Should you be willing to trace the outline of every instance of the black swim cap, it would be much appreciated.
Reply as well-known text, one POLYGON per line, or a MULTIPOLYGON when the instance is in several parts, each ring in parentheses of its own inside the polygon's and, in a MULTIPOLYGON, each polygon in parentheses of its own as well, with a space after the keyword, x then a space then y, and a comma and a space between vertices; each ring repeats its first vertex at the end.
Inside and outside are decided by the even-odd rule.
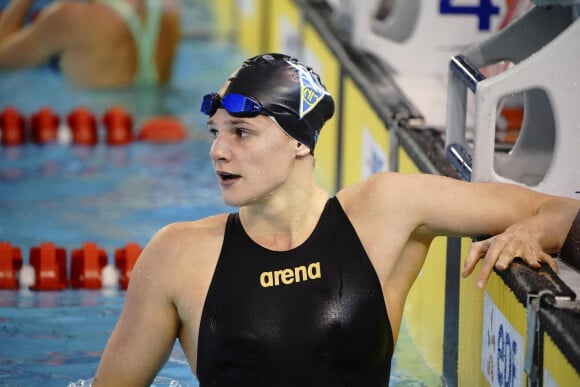
POLYGON ((319 75, 310 68, 302 64, 296 59, 283 54, 271 53, 258 56, 245 60, 241 66, 229 79, 230 83, 223 95, 238 93, 256 100, 273 116, 281 127, 293 138, 310 148, 312 154, 318 137, 323 124, 334 114, 334 101, 322 83, 319 75))

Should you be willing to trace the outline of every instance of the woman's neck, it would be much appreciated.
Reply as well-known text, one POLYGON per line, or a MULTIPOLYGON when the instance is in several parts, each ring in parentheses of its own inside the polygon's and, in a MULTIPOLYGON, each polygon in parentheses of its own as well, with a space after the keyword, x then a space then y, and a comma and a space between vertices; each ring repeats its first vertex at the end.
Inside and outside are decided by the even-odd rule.
POLYGON ((289 195, 272 198, 268 203, 240 208, 240 219, 245 230, 254 241, 264 247, 274 250, 287 250, 298 246, 308 238, 316 226, 328 198, 328 193, 313 183, 308 189, 295 190, 289 195))

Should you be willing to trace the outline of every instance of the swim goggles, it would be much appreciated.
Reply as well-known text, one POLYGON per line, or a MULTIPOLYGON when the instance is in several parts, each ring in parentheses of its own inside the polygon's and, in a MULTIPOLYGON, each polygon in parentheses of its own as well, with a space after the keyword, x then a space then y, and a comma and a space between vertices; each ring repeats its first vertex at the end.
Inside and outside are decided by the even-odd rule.
POLYGON ((213 116, 219 107, 223 107, 230 115, 238 117, 248 117, 255 116, 259 114, 269 113, 267 109, 262 106, 258 101, 250 97, 235 93, 225 95, 222 99, 217 92, 203 95, 201 105, 201 112, 209 116, 213 116))

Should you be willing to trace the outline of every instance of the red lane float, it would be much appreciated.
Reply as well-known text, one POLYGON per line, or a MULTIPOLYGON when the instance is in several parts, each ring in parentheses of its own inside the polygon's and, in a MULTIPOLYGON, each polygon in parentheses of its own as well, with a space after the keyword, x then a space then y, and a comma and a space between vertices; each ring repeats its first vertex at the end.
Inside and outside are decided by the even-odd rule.
POLYGON ((97 121, 94 115, 85 107, 78 107, 67 116, 67 122, 70 128, 72 136, 72 143, 76 145, 93 146, 97 144, 98 140, 97 125, 97 121))
POLYGON ((115 251, 115 265, 120 272, 120 277, 119 282, 121 289, 127 289, 133 268, 142 250, 139 244, 135 243, 127 243, 124 248, 120 248, 115 251))
POLYGON ((39 111, 32 115, 30 123, 32 140, 33 141, 38 144, 44 144, 56 141, 60 119, 50 108, 46 107, 39 110, 39 111))
POLYGON ((19 288, 19 284, 17 272, 22 268, 22 258, 21 249, 18 247, 14 247, 8 242, 0 242, 0 289, 8 289, 13 290, 19 288))
POLYGON ((126 110, 120 106, 114 106, 106 111, 102 120, 106 130, 106 140, 109 145, 126 145, 133 141, 133 120, 126 110))
POLYGON ((102 287, 102 270, 106 265, 108 260, 106 251, 98 248, 97 244, 93 242, 85 242, 82 248, 72 250, 71 255, 71 262, 70 283, 72 288, 99 289, 102 287))
POLYGON ((71 251, 70 279, 67 275, 67 253, 64 247, 56 247, 53 242, 44 242, 37 246, 30 248, 29 257, 29 265, 23 265, 21 249, 12 245, 10 242, 0 241, 0 289, 7 289, 14 290, 24 286, 34 290, 63 290, 69 286, 74 289, 100 289, 104 287, 110 288, 118 286, 123 290, 127 289, 133 268, 142 250, 138 243, 130 242, 123 247, 115 250, 115 266, 109 265, 106 251, 98 247, 95 242, 84 242, 82 247, 71 251))
POLYGON ((179 142, 184 140, 186 137, 186 130, 184 124, 178 119, 170 117, 153 117, 144 121, 138 136, 139 140, 157 143, 179 142))
MULTIPOLYGON (((187 136, 187 131, 184 124, 179 119, 169 116, 152 117, 143 121, 137 136, 133 134, 134 121, 131 115, 121 105, 116 105, 105 111, 102 117, 102 122, 106 135, 106 143, 112 146, 127 145, 136 139, 153 143, 161 143, 180 142, 185 140, 187 136)), ((66 140, 61 139, 65 134, 59 127, 61 120, 49 107, 44 107, 30 117, 31 140, 38 144, 45 144, 57 140, 62 143, 72 142, 73 145, 94 146, 99 142, 98 121, 90 110, 82 105, 68 113, 64 122, 70 130, 66 134, 66 140)), ((2 144, 7 146, 24 144, 26 140, 25 118, 13 107, 7 107, 0 114, 0 124, 2 144)))
POLYGON ((35 290, 62 290, 67 287, 66 260, 66 250, 61 247, 56 247, 53 242, 43 242, 38 246, 30 248, 30 264, 35 270, 35 284, 29 288, 35 290))
POLYGON ((0 114, 0 118, 1 140, 3 145, 8 146, 14 146, 23 144, 25 141, 25 121, 24 116, 19 113, 18 110, 13 107, 6 107, 0 114))

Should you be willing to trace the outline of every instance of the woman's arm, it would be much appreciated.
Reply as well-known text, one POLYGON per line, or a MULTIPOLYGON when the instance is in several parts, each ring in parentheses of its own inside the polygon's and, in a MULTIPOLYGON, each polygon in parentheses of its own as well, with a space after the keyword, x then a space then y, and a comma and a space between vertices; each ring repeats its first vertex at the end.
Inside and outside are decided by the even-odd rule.
POLYGON ((441 235, 492 236, 491 238, 473 244, 465 264, 463 276, 470 275, 480 259, 483 259, 477 283, 481 288, 485 285, 494 267, 500 270, 506 269, 513 259, 520 258, 533 267, 539 267, 541 262, 545 262, 557 270, 556 264, 549 254, 557 252, 561 249, 575 216, 580 208, 580 201, 541 193, 519 185, 498 183, 471 183, 443 177, 423 175, 417 179, 415 190, 419 193, 409 195, 418 204, 407 209, 417 221, 419 230, 433 236, 441 235))
POLYGON ((175 279, 167 268, 171 261, 162 244, 154 239, 142 252, 133 269, 123 309, 115 328, 107 343, 94 379, 94 386, 141 386, 150 385, 169 357, 177 337, 180 325, 178 313, 169 288, 175 279))
POLYGON ((85 3, 55 1, 45 8, 31 24, 23 25, 24 19, 30 7, 31 0, 16 0, 11 2, 7 9, 0 18, 0 68, 9 69, 16 69, 40 65, 67 48, 75 44, 79 35, 78 30, 82 26, 78 21, 82 19, 77 15, 85 3))
POLYGON ((8 36, 22 28, 25 19, 34 0, 12 0, 4 10, 0 18, 0 43, 8 36))
MULTIPOLYGON (((484 257, 478 284, 484 286, 493 268, 505 269, 514 258, 519 257, 529 264, 537 267, 541 261, 556 267, 549 253, 557 252, 561 248, 574 218, 580 207, 580 201, 541 193, 519 185, 496 183, 472 183, 435 175, 386 173, 376 175, 356 189, 360 196, 359 203, 368 203, 368 210, 362 218, 373 224, 373 229, 388 230, 391 234, 404 233, 401 237, 429 240, 437 236, 494 236, 485 241, 474 244, 463 272, 464 276, 471 274, 480 258, 484 257)), ((408 263, 398 262, 404 266, 408 263)))

